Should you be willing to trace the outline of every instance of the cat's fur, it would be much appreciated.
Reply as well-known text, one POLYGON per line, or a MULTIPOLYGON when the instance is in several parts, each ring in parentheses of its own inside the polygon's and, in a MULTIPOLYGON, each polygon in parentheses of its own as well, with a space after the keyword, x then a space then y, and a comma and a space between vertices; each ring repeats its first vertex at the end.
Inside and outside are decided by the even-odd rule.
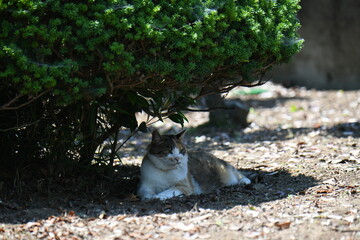
POLYGON ((152 134, 152 140, 148 148, 148 153, 144 156, 141 167, 141 182, 138 190, 138 194, 142 200, 147 199, 166 199, 181 195, 188 195, 206 193, 210 192, 219 187, 241 184, 243 185, 250 184, 250 180, 228 163, 218 158, 207 152, 201 151, 188 151, 182 142, 184 131, 176 135, 160 135, 156 129, 152 134))

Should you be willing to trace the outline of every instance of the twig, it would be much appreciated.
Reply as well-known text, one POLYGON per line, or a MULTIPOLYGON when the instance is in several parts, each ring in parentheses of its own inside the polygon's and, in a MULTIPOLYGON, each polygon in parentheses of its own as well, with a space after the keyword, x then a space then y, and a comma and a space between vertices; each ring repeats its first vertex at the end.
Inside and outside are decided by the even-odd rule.
POLYGON ((24 124, 20 126, 13 127, 5 129, 0 129, 0 132, 5 132, 13 130, 17 130, 23 128, 31 126, 41 121, 39 120, 41 119, 37 120, 33 122, 28 124, 24 124))
POLYGON ((346 230, 340 230, 340 232, 347 233, 345 232, 349 233, 352 232, 350 233, 356 232, 360 232, 360 229, 348 229, 346 230))
POLYGON ((118 152, 123 145, 132 137, 134 136, 137 131, 136 129, 134 132, 129 135, 128 136, 122 144, 117 148, 115 152, 118 152))
POLYGON ((111 152, 109 161, 109 165, 112 167, 113 167, 114 161, 115 156, 117 151, 116 150, 116 146, 118 139, 119 131, 116 131, 114 135, 114 137, 113 141, 111 145, 111 152))
POLYGON ((24 96, 23 94, 20 94, 18 95, 10 101, 7 103, 2 105, 0 109, 5 108, 6 108, 15 102, 20 98, 24 96))
POLYGON ((211 107, 213 108, 203 109, 191 109, 187 108, 183 109, 186 111, 197 112, 210 112, 216 110, 232 110, 235 108, 233 107, 211 107))
POLYGON ((49 89, 45 91, 35 97, 34 97, 30 100, 18 106, 14 107, 7 107, 9 103, 11 104, 15 102, 16 100, 14 102, 14 99, 7 103, 3 105, 0 109, 1 110, 16 110, 21 108, 33 102, 42 96, 50 91, 50 89, 49 89))

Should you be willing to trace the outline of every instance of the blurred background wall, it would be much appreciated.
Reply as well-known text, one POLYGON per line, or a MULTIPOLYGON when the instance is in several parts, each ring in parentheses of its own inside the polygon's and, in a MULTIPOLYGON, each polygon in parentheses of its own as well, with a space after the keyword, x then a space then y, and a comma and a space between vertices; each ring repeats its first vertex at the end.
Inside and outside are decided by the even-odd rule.
POLYGON ((305 39, 305 45, 301 52, 292 58, 291 62, 275 68, 273 74, 273 81, 282 83, 286 86, 301 85, 309 88, 328 89, 342 89, 347 90, 360 88, 360 0, 302 0, 301 3, 302 8, 299 15, 302 26, 299 32, 301 37, 305 39))

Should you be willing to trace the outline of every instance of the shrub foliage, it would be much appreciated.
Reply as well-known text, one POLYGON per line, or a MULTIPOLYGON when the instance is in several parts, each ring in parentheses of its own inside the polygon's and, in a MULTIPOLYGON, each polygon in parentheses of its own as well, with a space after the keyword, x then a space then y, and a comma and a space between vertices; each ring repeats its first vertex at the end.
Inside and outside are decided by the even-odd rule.
MULTIPOLYGON (((301 49, 302 41, 297 38, 298 21, 296 15, 299 8, 299 0, 193 0, 185 1, 163 0, 84 0, 76 1, 45 0, 13 1, 0 1, 0 119, 0 142, 2 149, 0 164, 6 168, 20 169, 34 164, 48 174, 57 173, 73 163, 91 165, 96 150, 108 137, 116 137, 120 129, 128 128, 134 131, 146 129, 146 123, 138 123, 134 114, 144 111, 151 116, 161 118, 168 117, 175 122, 183 124, 184 118, 181 111, 198 98, 211 92, 226 92, 236 86, 246 86, 259 83, 264 73, 273 65, 288 61, 290 57, 301 49)), ((111 154, 113 159, 115 152, 114 148, 111 154)))

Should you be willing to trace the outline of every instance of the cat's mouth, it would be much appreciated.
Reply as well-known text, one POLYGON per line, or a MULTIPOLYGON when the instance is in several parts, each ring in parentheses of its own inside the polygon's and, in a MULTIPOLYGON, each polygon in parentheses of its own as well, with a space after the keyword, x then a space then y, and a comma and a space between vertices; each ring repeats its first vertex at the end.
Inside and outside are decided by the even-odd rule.
POLYGON ((172 160, 168 162, 168 167, 172 169, 177 169, 180 165, 181 167, 181 161, 172 161, 172 160))
POLYGON ((180 165, 182 161, 181 162, 181 158, 177 157, 173 157, 175 158, 169 158, 169 159, 173 165, 180 165))
POLYGON ((170 168, 175 169, 179 166, 180 166, 180 163, 170 163, 169 166, 170 168))

